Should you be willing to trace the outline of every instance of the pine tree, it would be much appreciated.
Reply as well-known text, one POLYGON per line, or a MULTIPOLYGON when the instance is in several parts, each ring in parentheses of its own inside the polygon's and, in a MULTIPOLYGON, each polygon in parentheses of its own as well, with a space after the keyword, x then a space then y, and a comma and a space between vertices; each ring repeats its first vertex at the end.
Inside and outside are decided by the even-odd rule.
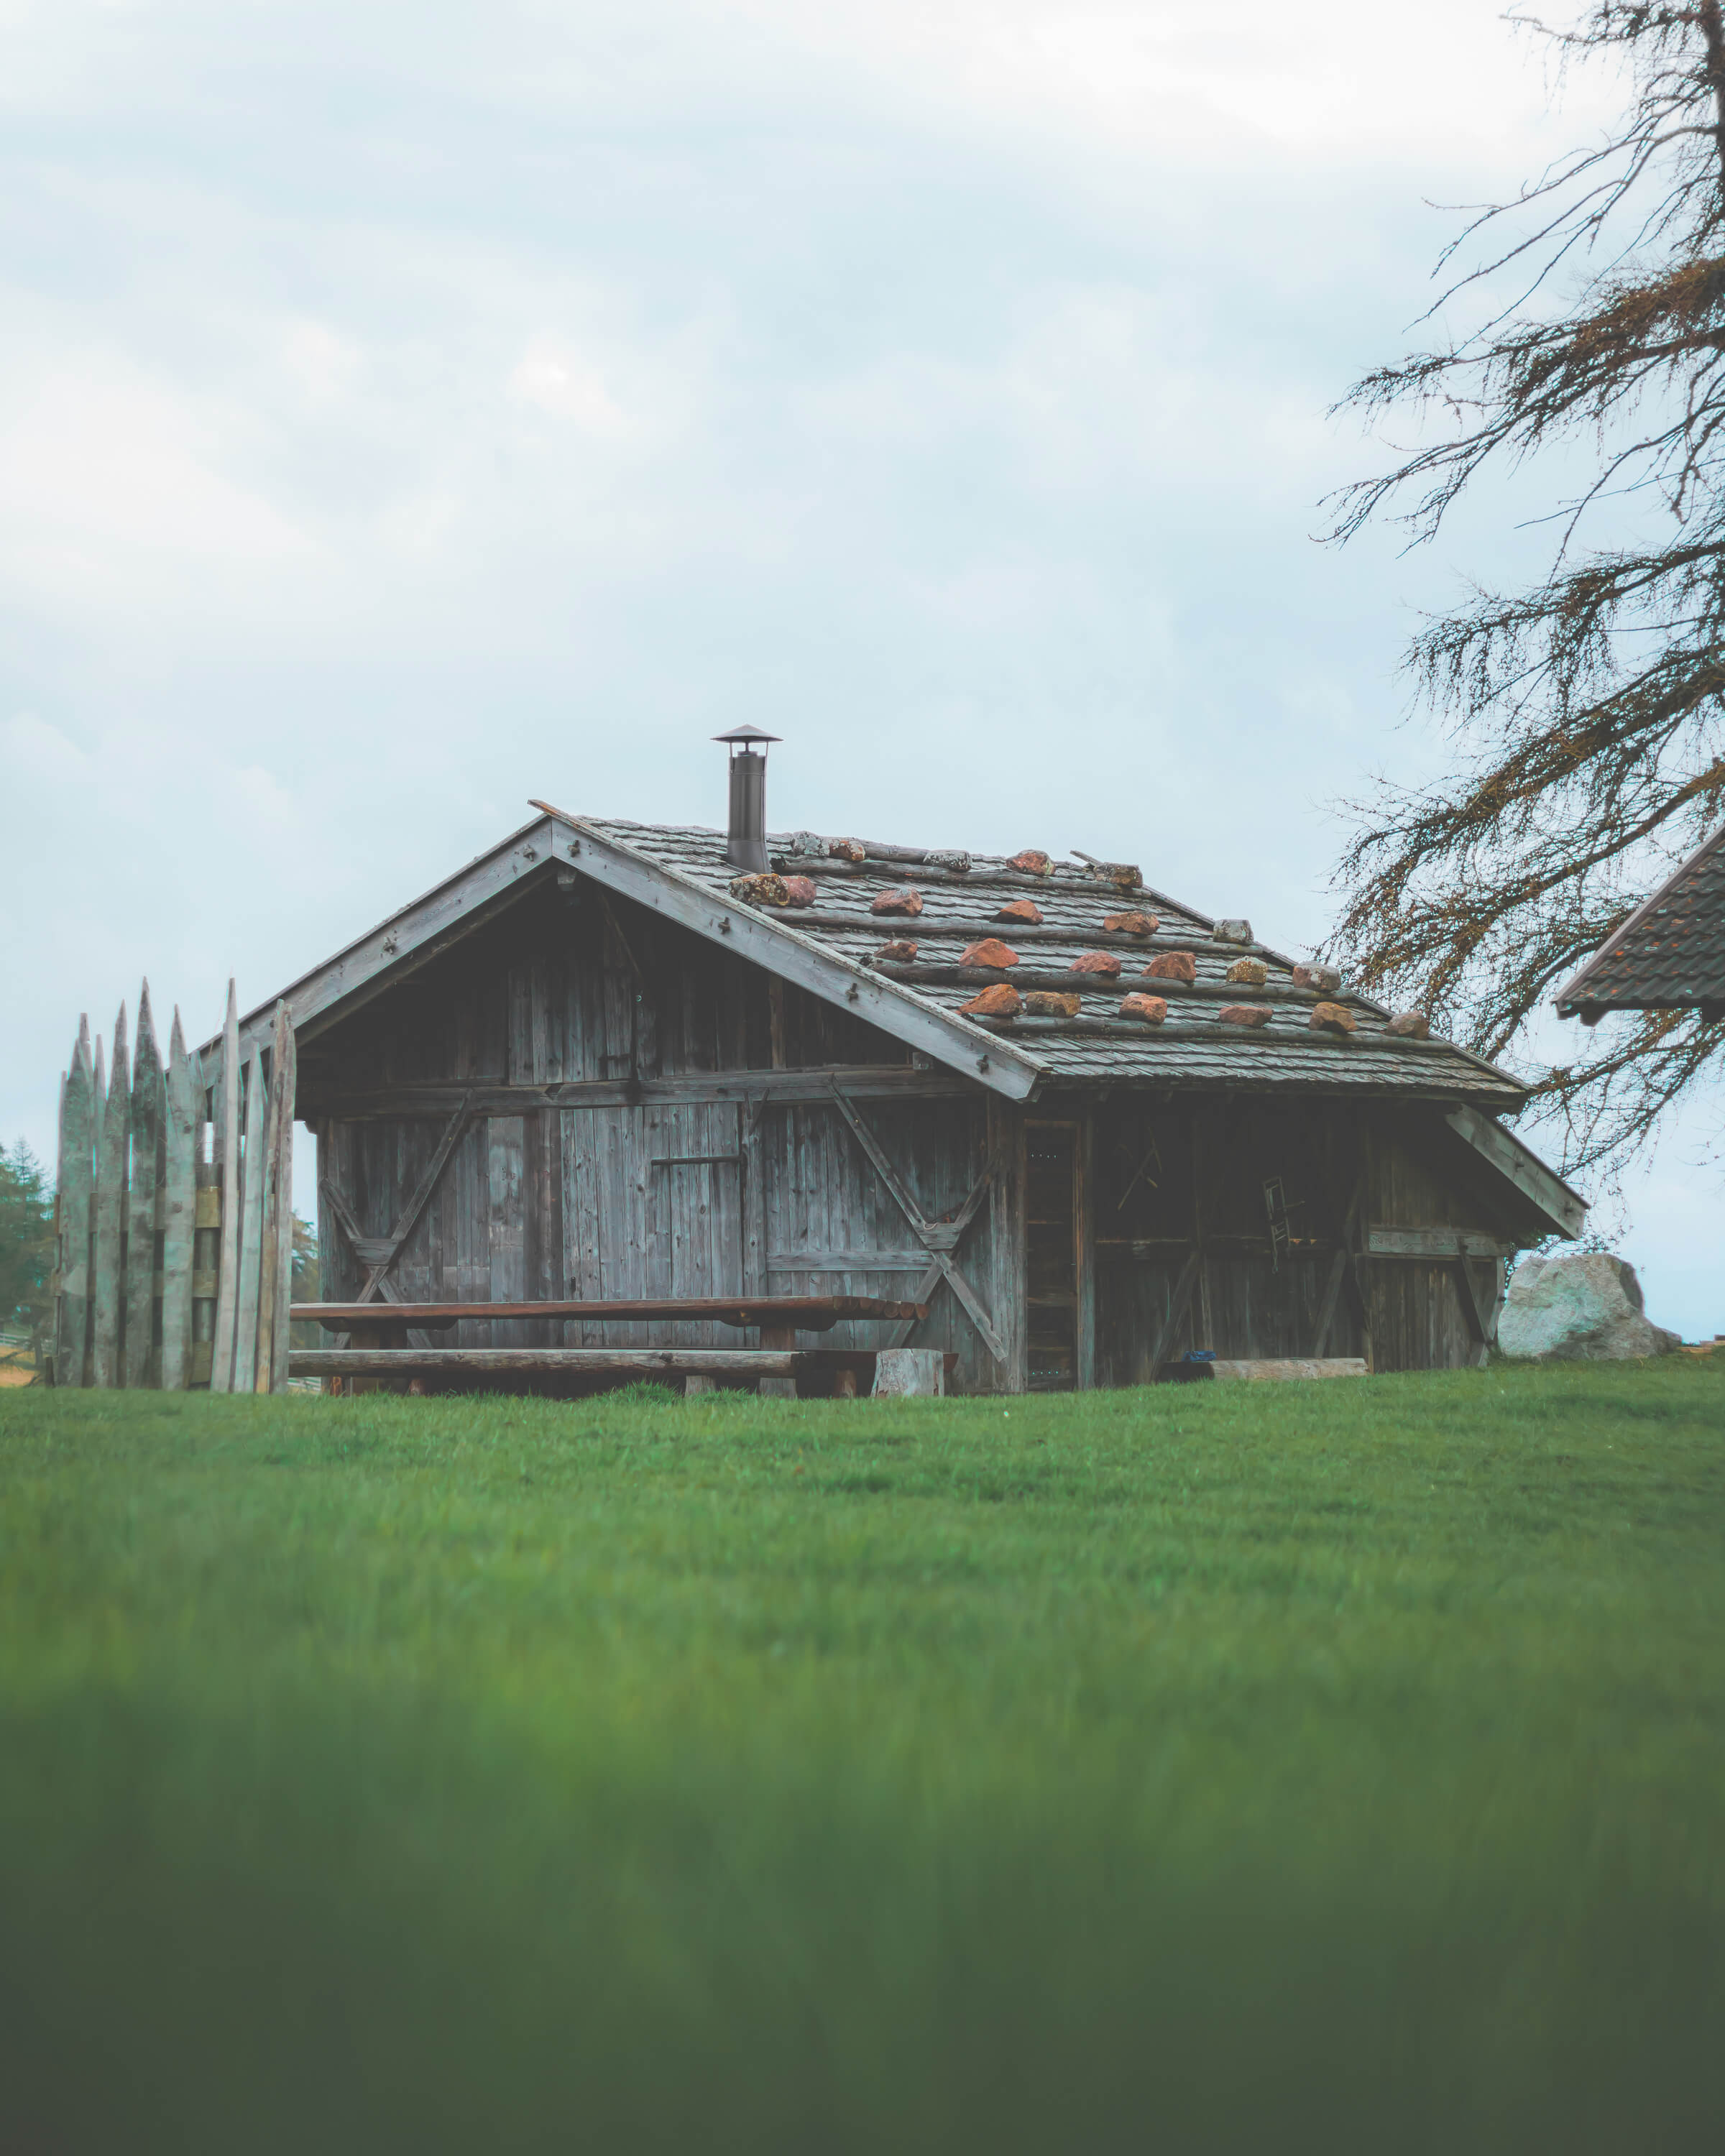
POLYGON ((53 1199, 45 1171, 22 1139, 10 1151, 0 1147, 0 1325, 26 1329, 46 1324, 49 1315, 48 1287, 53 1268, 53 1199))

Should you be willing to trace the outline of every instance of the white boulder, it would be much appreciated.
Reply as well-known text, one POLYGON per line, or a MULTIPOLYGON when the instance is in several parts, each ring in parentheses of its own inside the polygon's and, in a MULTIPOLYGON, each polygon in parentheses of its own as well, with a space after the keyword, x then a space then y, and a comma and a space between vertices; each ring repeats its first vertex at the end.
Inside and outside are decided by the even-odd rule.
POLYGON ((1651 1323, 1645 1316, 1642 1291, 1633 1266, 1615 1256, 1599 1251, 1545 1258, 1530 1257, 1516 1267, 1499 1320, 1497 1344, 1506 1356, 1519 1359, 1631 1359, 1668 1353, 1680 1346, 1679 1336, 1651 1323))

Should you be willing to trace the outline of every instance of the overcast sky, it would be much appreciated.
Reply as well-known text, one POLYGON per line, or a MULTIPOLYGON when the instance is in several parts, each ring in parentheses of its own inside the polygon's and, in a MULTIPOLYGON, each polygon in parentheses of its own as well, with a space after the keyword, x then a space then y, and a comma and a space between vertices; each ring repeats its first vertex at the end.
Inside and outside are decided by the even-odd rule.
MULTIPOLYGON (((919 842, 1086 850, 1139 860, 1149 881, 1301 950, 1324 935, 1339 829, 1326 806, 1378 767, 1417 776, 1442 752, 1405 714, 1396 656, 1419 612, 1516 564, 1520 541, 1483 502, 1435 548, 1404 559, 1389 533, 1338 552, 1314 544, 1322 495, 1379 454, 1326 408, 1365 367, 1402 351, 1456 203, 1507 191, 1594 124, 1605 84, 1551 110, 1543 63, 1488 0, 1095 6, 1041 0, 490 0, 485 7, 369 0, 0 0, 0 1132, 52 1152, 56 1081, 83 1009, 103 1033, 143 972, 195 1037, 215 1029, 230 971, 251 1004, 523 820, 527 797, 648 820, 722 821, 722 729, 747 720, 774 731, 771 822, 919 842)), ((1712 1122, 1701 1116, 1626 1190, 1652 1315, 1692 1334, 1725 1328, 1719 1180, 1693 1166, 1712 1122)))

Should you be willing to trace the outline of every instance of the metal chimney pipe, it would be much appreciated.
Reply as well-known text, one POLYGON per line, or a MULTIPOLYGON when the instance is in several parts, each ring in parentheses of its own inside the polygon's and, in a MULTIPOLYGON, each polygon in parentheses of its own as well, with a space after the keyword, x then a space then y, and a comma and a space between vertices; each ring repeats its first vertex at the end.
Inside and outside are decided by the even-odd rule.
POLYGON ((731 865, 747 872, 765 872, 768 865, 766 845, 766 745, 780 739, 747 726, 715 738, 729 746, 729 795, 726 855, 731 865))

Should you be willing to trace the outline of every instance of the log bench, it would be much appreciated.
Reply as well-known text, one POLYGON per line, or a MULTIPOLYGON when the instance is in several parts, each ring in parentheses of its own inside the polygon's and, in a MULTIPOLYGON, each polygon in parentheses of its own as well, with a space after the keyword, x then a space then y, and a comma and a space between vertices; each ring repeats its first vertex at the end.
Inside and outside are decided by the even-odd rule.
MULTIPOLYGON (((927 1317, 927 1304, 901 1299, 849 1295, 456 1303, 301 1303, 292 1306, 291 1318, 349 1336, 349 1345, 290 1351, 290 1376, 324 1378, 364 1392, 379 1385, 420 1389, 425 1379, 461 1387, 494 1379, 608 1380, 666 1376, 703 1384, 726 1382, 849 1397, 872 1384, 877 1350, 796 1347, 798 1332, 824 1332, 846 1320, 899 1322, 927 1317), (413 1345, 408 1332, 446 1332, 463 1322, 715 1322, 759 1331, 758 1348, 490 1348, 413 1345)), ((947 1355, 948 1374, 958 1358, 947 1355)))

